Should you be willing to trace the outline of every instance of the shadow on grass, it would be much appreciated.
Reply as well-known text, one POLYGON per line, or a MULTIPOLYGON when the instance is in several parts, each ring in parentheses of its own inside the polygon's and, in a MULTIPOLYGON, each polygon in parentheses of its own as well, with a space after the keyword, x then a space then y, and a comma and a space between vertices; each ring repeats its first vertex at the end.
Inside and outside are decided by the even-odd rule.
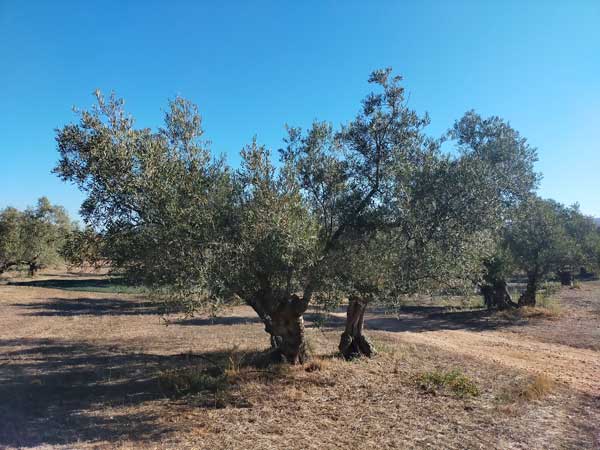
MULTIPOLYGON (((506 316, 499 315, 496 311, 489 311, 484 309, 470 310, 462 310, 456 311, 453 307, 435 306, 406 306, 392 313, 388 310, 375 307, 367 310, 364 322, 366 329, 393 332, 421 332, 447 330, 487 331, 526 325, 529 320, 516 317, 511 319, 506 316)), ((335 315, 327 314, 309 313, 304 316, 309 327, 317 323, 328 329, 341 329, 345 324, 345 316, 339 313, 345 313, 345 309, 338 309, 335 315)))
POLYGON ((50 298, 44 301, 31 303, 16 303, 12 305, 31 311, 24 315, 39 316, 71 316, 90 315, 94 316, 113 315, 151 315, 160 314, 160 310, 158 306, 148 301, 139 301, 126 299, 106 298, 50 298))
POLYGON ((175 325, 192 326, 203 326, 226 325, 245 325, 262 323, 259 317, 243 316, 218 316, 216 317, 202 318, 198 317, 176 320, 169 322, 175 325))
MULTIPOLYGON (((140 352, 124 348, 104 347, 82 342, 74 342, 51 339, 0 340, 3 353, 0 359, 0 448, 51 445, 75 445, 90 442, 133 440, 141 444, 159 441, 167 434, 177 430, 164 414, 175 413, 172 408, 162 408, 170 395, 160 378, 192 367, 203 373, 232 364, 263 366, 265 352, 213 352, 165 356, 140 352)), ((216 406, 214 393, 199 389, 190 401, 197 407, 211 408, 216 406)), ((231 397, 230 405, 248 407, 238 398, 231 397)))
POLYGON ((94 441, 144 438, 152 441, 169 429, 157 426, 157 417, 149 412, 128 413, 127 409, 162 397, 155 381, 148 375, 166 359, 155 355, 128 352, 118 353, 113 350, 84 343, 63 342, 51 339, 0 340, 0 344, 4 349, 0 369, 0 446, 26 446, 72 444, 83 441, 94 441))
POLYGON ((143 287, 127 284, 125 279, 119 278, 76 278, 74 279, 55 279, 33 280, 13 282, 7 283, 10 285, 58 289, 75 291, 118 293, 139 293, 143 292, 143 287))

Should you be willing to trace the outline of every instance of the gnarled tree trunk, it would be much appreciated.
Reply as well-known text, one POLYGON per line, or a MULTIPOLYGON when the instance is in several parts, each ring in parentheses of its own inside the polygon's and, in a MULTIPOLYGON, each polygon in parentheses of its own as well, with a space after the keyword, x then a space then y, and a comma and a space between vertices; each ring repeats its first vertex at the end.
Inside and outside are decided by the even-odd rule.
POLYGON ((520 306, 536 306, 536 293, 538 285, 538 278, 537 273, 533 272, 528 272, 528 280, 526 289, 520 297, 518 304, 520 306))
POLYGON ((347 359, 351 359, 356 357, 365 356, 370 357, 375 353, 374 348, 367 338, 363 335, 364 317, 368 301, 362 298, 351 296, 349 300, 345 330, 340 339, 339 350, 342 355, 347 359))
POLYGON ((308 358, 303 315, 307 308, 308 302, 294 294, 286 298, 277 298, 271 293, 262 291, 248 302, 257 313, 265 325, 265 331, 270 334, 270 339, 273 359, 279 362, 286 362, 292 364, 303 364, 308 358))
POLYGON ((273 357, 282 362, 287 362, 291 364, 303 364, 308 358, 305 336, 305 331, 304 322, 302 314, 298 314, 290 308, 284 308, 273 313, 271 320, 271 343, 273 351, 273 357))

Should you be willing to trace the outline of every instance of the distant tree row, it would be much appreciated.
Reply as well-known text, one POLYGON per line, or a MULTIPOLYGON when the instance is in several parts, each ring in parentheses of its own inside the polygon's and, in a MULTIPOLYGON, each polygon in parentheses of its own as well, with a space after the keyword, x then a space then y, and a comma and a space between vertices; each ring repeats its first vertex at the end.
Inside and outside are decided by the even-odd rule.
POLYGON ((58 130, 57 141, 61 159, 54 171, 64 180, 75 183, 87 196, 80 212, 93 233, 79 234, 71 249, 72 261, 81 248, 97 255, 99 247, 83 245, 91 237, 97 244, 100 232, 103 257, 134 280, 143 282, 193 311, 241 299, 256 311, 270 337, 274 357, 293 363, 303 362, 307 357, 303 316, 310 304, 334 305, 348 298, 347 320, 339 350, 347 357, 372 354, 373 348, 361 330, 366 306, 374 301, 392 303, 410 294, 480 286, 489 307, 514 306, 506 288, 508 277, 517 270, 527 273, 528 287, 518 304, 533 305, 540 281, 551 271, 571 272, 579 266, 598 264, 598 231, 579 211, 537 198, 534 193, 540 176, 533 171, 537 153, 517 131, 498 117, 484 119, 471 110, 441 138, 435 139, 424 134, 430 120, 407 107, 401 80, 387 69, 373 72, 369 80, 377 89, 365 98, 355 119, 336 129, 326 122, 316 122, 307 130, 290 127, 276 165, 268 150, 254 141, 241 151, 242 164, 236 171, 211 153, 196 106, 181 98, 171 101, 161 129, 136 128, 132 117, 124 112, 122 100, 97 94, 98 106, 80 113, 79 121, 58 130), (449 153, 442 151, 444 141, 455 150, 449 153))

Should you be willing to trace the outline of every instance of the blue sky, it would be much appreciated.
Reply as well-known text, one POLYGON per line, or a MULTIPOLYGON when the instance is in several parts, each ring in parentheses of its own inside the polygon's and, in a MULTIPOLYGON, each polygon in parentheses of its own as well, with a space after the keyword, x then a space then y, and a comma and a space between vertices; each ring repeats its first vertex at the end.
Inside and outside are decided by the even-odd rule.
POLYGON ((0 0, 0 206, 26 207, 44 194, 76 215, 83 196, 72 186, 63 183, 49 172, 58 159, 53 130, 75 119, 71 107, 91 107, 94 89, 115 90, 141 126, 159 126, 167 99, 179 94, 199 104, 206 132, 216 153, 225 153, 235 166, 239 149, 256 135, 259 141, 274 149, 281 147, 285 123, 307 127, 316 118, 339 124, 352 118, 369 87, 365 80, 372 69, 391 66, 404 77, 412 108, 431 115, 430 133, 437 137, 468 109, 505 118, 539 149, 538 169, 544 176, 539 194, 570 204, 578 200, 584 213, 600 216, 600 1, 552 1, 396 1, 352 1, 140 2, 24 1, 0 0))

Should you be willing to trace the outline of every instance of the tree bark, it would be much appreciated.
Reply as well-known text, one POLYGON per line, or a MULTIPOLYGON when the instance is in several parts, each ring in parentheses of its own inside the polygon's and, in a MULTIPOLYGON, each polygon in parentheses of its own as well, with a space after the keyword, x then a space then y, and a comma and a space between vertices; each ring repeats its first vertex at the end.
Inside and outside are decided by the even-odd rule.
POLYGON ((347 359, 351 359, 362 356, 371 357, 375 352, 373 346, 363 334, 364 320, 364 316, 368 302, 367 300, 352 295, 349 300, 345 330, 340 339, 339 350, 342 355, 347 359))
POLYGON ((562 286, 573 286, 573 276, 572 272, 567 270, 564 271, 560 270, 562 271, 558 271, 559 278, 562 286))
POLYGON ((271 323, 271 344, 273 352, 273 358, 278 361, 293 364, 303 364, 308 358, 303 316, 295 313, 286 308, 282 311, 278 311, 273 315, 271 323))
POLYGON ((261 291, 248 302, 257 313, 265 325, 265 332, 269 332, 273 359, 278 362, 286 362, 292 364, 303 364, 308 358, 303 315, 307 308, 307 301, 293 294, 287 298, 277 298, 270 292, 261 291))
POLYGON ((528 275, 528 281, 526 289, 524 293, 520 296, 518 304, 520 306, 536 306, 536 293, 538 285, 538 278, 537 273, 530 272, 528 275))

